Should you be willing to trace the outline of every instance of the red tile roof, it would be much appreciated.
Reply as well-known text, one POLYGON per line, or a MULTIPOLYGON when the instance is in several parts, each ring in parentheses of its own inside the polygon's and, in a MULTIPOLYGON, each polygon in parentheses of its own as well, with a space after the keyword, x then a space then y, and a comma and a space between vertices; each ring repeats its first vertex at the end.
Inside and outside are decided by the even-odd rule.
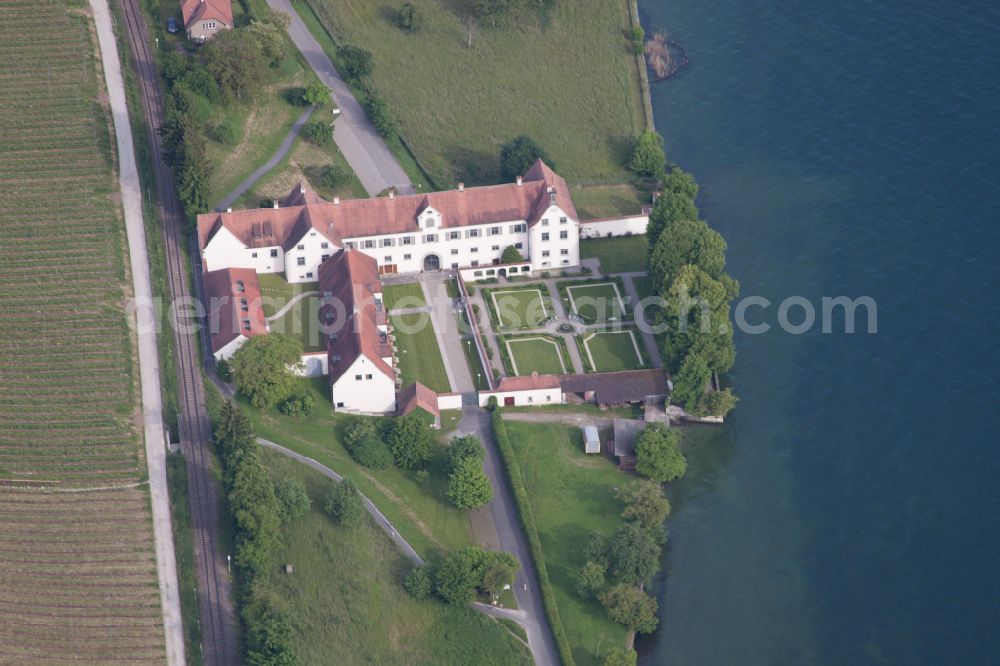
POLYGON ((312 227, 337 244, 343 239, 420 231, 417 216, 430 205, 441 214, 443 229, 524 220, 530 225, 536 224, 553 199, 575 221, 578 217, 565 181, 539 159, 526 175, 521 185, 514 183, 402 196, 347 200, 338 203, 326 202, 313 193, 301 193, 302 186, 296 186, 279 209, 257 209, 227 213, 209 213, 198 216, 199 245, 202 250, 220 228, 225 227, 247 246, 281 246, 287 250, 312 227))
POLYGON ((535 371, 531 375, 506 377, 501 380, 499 385, 495 392, 502 392, 561 388, 561 381, 559 376, 553 375, 540 375, 535 371))
POLYGON ((266 334, 268 330, 261 302, 261 296, 256 271, 252 269, 232 268, 206 272, 203 276, 209 329, 212 351, 217 352, 235 339, 240 335, 247 337, 266 334), (243 309, 244 300, 247 310, 243 309))
POLYGON ((392 356, 391 344, 383 340, 378 327, 385 323, 385 308, 377 307, 374 294, 382 294, 376 260, 361 252, 345 250, 335 254, 320 266, 318 278, 322 298, 320 320, 335 337, 328 342, 330 383, 335 383, 359 356, 365 356, 386 376, 395 379, 394 369, 383 358, 392 356))
POLYGON ((439 411, 437 399, 438 397, 437 393, 419 382, 415 382, 399 393, 397 398, 398 414, 403 417, 418 408, 422 409, 435 416, 439 416, 439 411))
POLYGON ((181 10, 183 23, 186 28, 190 28, 193 22, 199 20, 216 20, 230 27, 234 24, 232 8, 230 0, 181 0, 181 10))

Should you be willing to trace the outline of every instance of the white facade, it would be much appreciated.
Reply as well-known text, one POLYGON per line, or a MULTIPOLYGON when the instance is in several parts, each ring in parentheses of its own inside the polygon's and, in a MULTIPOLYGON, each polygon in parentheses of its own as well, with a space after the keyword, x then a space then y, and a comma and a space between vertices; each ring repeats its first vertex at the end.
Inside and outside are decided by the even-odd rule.
POLYGON ((552 404, 560 404, 564 401, 561 387, 557 386, 553 388, 522 389, 506 391, 482 391, 478 393, 480 406, 484 407, 488 405, 490 396, 495 396, 500 407, 507 406, 536 406, 552 404))
POLYGON ((331 385, 331 396, 335 411, 375 414, 393 413, 396 409, 396 388, 395 379, 388 376, 368 358, 363 355, 357 357, 345 372, 331 385))
POLYGON ((249 338, 241 334, 235 338, 213 354, 216 362, 223 360, 229 360, 235 353, 249 338))
POLYGON ((646 233, 649 220, 649 216, 645 214, 640 215, 583 221, 580 224, 580 235, 582 239, 612 237, 636 235, 642 235, 646 233))
POLYGON ((557 270, 579 265, 579 223, 569 217, 567 213, 553 203, 530 230, 529 243, 529 253, 525 253, 525 258, 530 260, 533 272, 557 270))
POLYGON ((285 253, 284 262, 286 280, 291 283, 316 281, 320 264, 341 248, 323 234, 313 228, 308 231, 285 253))
POLYGON ((223 226, 218 229, 203 251, 205 270, 209 271, 227 268, 244 268, 253 269, 260 273, 285 273, 286 280, 291 283, 316 281, 319 265, 327 258, 339 250, 339 246, 317 230, 311 229, 285 252, 281 246, 248 247, 223 226))

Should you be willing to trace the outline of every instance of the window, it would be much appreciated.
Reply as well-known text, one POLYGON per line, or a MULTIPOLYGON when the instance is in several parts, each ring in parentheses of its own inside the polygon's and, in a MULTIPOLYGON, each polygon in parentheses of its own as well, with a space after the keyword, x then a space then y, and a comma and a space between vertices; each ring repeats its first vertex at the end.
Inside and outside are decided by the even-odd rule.
POLYGON ((566 230, 561 230, 559 238, 562 239, 568 239, 568 231, 566 230))
POLYGON ((547 232, 545 232, 541 234, 541 240, 544 241, 548 241, 549 239, 549 233, 547 232))
POLYGON ((472 262, 471 260, 471 266, 475 267, 479 265, 479 263, 477 260, 473 260, 472 262))
POLYGON ((244 298, 240 298, 241 309, 242 311, 247 312, 249 311, 248 301, 244 298))
POLYGON ((432 243, 437 242, 437 235, 435 234, 426 234, 423 239, 425 243, 432 243))
POLYGON ((249 319, 244 319, 242 320, 243 328, 247 330, 251 330, 251 323, 249 319))
POLYGON ((305 257, 298 257, 297 260, 297 266, 303 266, 307 263, 305 257))
POLYGON ((307 272, 306 274, 306 278, 313 278, 314 275, 313 272, 307 272))
POLYGON ((546 257, 550 256, 550 252, 548 250, 544 250, 541 254, 542 257, 546 257))
POLYGON ((386 263, 391 263, 392 261, 392 256, 390 255, 386 255, 383 257, 383 261, 386 263))
POLYGON ((519 242, 517 244, 516 242, 514 247, 519 250, 523 249, 523 243, 519 242))
POLYGON ((434 228, 435 226, 435 221, 433 217, 429 216, 425 219, 425 227, 428 228, 434 228))
POLYGON ((355 249, 356 246, 354 242, 346 242, 345 245, 346 248, 351 250, 355 249))
POLYGON ((395 244, 395 239, 391 238, 380 239, 380 247, 393 247, 395 244))
POLYGON ((357 381, 361 381, 363 377, 361 374, 356 374, 355 376, 355 380, 357 381))
POLYGON ((366 374, 365 377, 366 380, 371 380, 373 379, 373 375, 371 374, 366 374))
POLYGON ((245 287, 244 282, 243 280, 237 280, 236 283, 236 288, 237 292, 242 293, 245 291, 245 287))
POLYGON ((213 21, 209 21, 204 23, 203 25, 205 30, 214 30, 216 27, 216 23, 213 21))
POLYGON ((400 239, 400 244, 403 245, 412 245, 413 243, 413 237, 411 236, 405 236, 400 239))
POLYGON ((498 251, 500 250, 500 246, 498 245, 494 245, 490 247, 492 251, 498 251))
POLYGON ((450 240, 457 240, 461 238, 461 232, 459 231, 450 231, 447 235, 447 239, 450 240))
POLYGON ((323 254, 325 255, 321 255, 321 262, 325 262, 329 257, 331 255, 327 254, 323 254))
POLYGON ((494 276, 496 273, 497 272, 493 269, 489 269, 486 271, 486 275, 489 276, 494 276))
POLYGON ((274 258, 278 257, 278 250, 276 249, 271 249, 270 251, 270 255, 273 259, 274 258))
POLYGON ((410 254, 404 254, 403 257, 404 260, 410 260, 412 259, 412 255, 410 254))
POLYGON ((256 252, 252 252, 252 258, 256 258, 258 257, 258 253, 256 252))
POLYGON ((343 402, 337 402, 336 405, 337 408, 343 408, 345 403, 343 402))
POLYGON ((304 250, 305 248, 304 244, 301 244, 297 245, 297 250, 304 250))
POLYGON ((561 255, 565 256, 569 254, 569 250, 567 249, 561 249, 560 252, 561 255))
POLYGON ((494 236, 503 234, 502 233, 502 228, 498 226, 494 226, 489 229, 489 235, 494 236))
POLYGON ((483 273, 483 271, 475 271, 474 273, 474 277, 482 277, 483 273))
POLYGON ((545 267, 547 267, 551 265, 551 262, 545 261, 546 262, 542 262, 542 266, 545 267))
POLYGON ((566 217, 561 217, 559 221, 560 225, 564 225, 567 224, 568 221, 566 217))
POLYGON ((373 239, 363 240, 362 247, 365 249, 371 249, 375 247, 375 240, 373 239))
POLYGON ((478 229, 470 229, 466 231, 466 237, 469 238, 475 238, 480 237, 480 230, 478 229))
POLYGON ((569 260, 564 260, 566 259, 562 260, 562 264, 564 265, 568 265, 569 264, 569 260))
POLYGON ((541 226, 548 226, 549 224, 549 223, 548 219, 542 219, 541 222, 541 226))
POLYGON ((459 268, 459 264, 456 262, 451 264, 451 268, 453 269, 457 269, 459 268))
POLYGON ((327 242, 321 242, 320 246, 322 250, 323 249, 328 249, 329 247, 329 243, 327 242))
POLYGON ((551 401, 551 395, 546 395, 546 401, 549 402, 551 401))
POLYGON ((459 254, 459 250, 457 249, 451 249, 450 253, 452 254, 450 255, 457 255, 459 254))
POLYGON ((511 226, 511 233, 523 233, 525 230, 525 225, 523 224, 515 224, 511 226))
POLYGON ((518 272, 518 267, 514 266, 508 269, 508 273, 513 274, 518 272))
POLYGON ((529 403, 533 403, 533 398, 532 396, 528 396, 527 400, 529 403))
POLYGON ((478 253, 479 249, 478 247, 473 247, 469 249, 471 253, 478 253))

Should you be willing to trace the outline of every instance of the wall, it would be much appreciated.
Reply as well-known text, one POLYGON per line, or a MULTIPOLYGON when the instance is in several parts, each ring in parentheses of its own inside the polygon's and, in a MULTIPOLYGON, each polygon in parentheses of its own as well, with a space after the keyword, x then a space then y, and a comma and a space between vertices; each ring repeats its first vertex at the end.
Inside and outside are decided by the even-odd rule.
POLYGON ((530 275, 531 266, 529 262, 513 264, 505 264, 494 266, 484 266, 463 268, 458 271, 464 281, 477 281, 497 277, 497 273, 499 269, 503 268, 507 270, 507 274, 515 276, 524 275, 530 275))
POLYGON ((396 411, 396 388, 395 379, 387 376, 366 357, 360 355, 331 387, 331 397, 335 411, 379 414, 384 413, 392 413, 396 411))
POLYGON ((249 339, 241 334, 219 350, 213 354, 216 361, 225 360, 229 360, 235 352, 249 339))
POLYGON ((437 405, 439 410, 462 409, 462 395, 457 393, 450 394, 438 394, 437 399, 437 405))
POLYGON ((499 406, 504 406, 505 398, 514 397, 514 406, 541 406, 551 404, 560 404, 564 401, 560 387, 550 389, 536 389, 513 391, 483 391, 479 393, 479 404, 484 407, 488 404, 490 396, 496 396, 499 406))
POLYGON ((645 234, 649 219, 646 214, 617 218, 607 218, 580 222, 580 237, 584 239, 613 236, 624 236, 645 234))
POLYGON ((328 375, 328 356, 327 352, 314 352, 312 353, 304 353, 301 358, 303 369, 295 374, 308 377, 328 375))

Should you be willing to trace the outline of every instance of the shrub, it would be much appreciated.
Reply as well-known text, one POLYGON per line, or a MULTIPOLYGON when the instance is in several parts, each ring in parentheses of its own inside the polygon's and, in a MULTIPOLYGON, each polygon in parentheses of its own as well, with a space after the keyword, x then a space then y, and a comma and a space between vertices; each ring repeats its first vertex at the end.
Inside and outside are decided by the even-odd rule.
POLYGON ((364 513, 364 507, 359 493, 355 485, 350 480, 346 478, 339 482, 332 482, 328 491, 324 508, 329 515, 342 526, 351 527, 360 524, 364 513))
POLYGON ((297 417, 306 416, 310 414, 316 401, 310 393, 305 393, 300 395, 292 397, 279 404, 278 408, 281 413, 288 416, 297 417))
POLYGON ((425 598, 432 592, 433 584, 431 573, 427 565, 420 565, 411 569, 404 579, 404 587, 414 598, 419 599, 425 598))
POLYGON ((397 131, 396 123, 385 101, 377 94, 377 93, 373 92, 367 96, 364 105, 364 109, 372 122, 377 132, 382 136, 388 138, 394 136, 397 131))
POLYGON ((278 505, 279 513, 283 523, 287 523, 306 514, 310 510, 311 502, 303 482, 289 476, 274 484, 274 490, 278 505))
POLYGON ((331 102, 331 94, 329 89, 324 85, 317 82, 309 85, 302 89, 302 100, 305 105, 325 106, 331 102))
POLYGON ((702 395, 697 402, 694 413, 700 416, 719 416, 724 417, 734 407, 738 399, 729 388, 719 391, 711 391, 702 395))
POLYGON ((576 591, 582 598, 586 599, 595 598, 600 591, 604 588, 606 566, 593 561, 588 561, 582 569, 576 583, 576 591))
POLYGON ((637 662, 637 651, 627 648, 615 648, 606 653, 602 661, 602 666, 636 666, 637 662))
POLYGON ((162 56, 160 61, 162 74, 169 84, 178 80, 183 76, 191 62, 188 57, 181 53, 176 51, 170 51, 162 56))
POLYGON ((426 423, 414 414, 397 418, 393 421, 392 428, 387 442, 397 465, 404 469, 419 469, 425 467, 431 456, 431 452, 434 445, 434 439, 429 427, 426 423))
POLYGON ((344 44, 337 48, 336 54, 341 63, 348 78, 353 80, 357 80, 369 75, 372 72, 374 64, 372 53, 360 47, 348 44, 344 44))
POLYGON ((351 172, 343 167, 338 165, 327 165, 322 168, 319 179, 320 185, 333 190, 338 190, 345 187, 351 182, 352 176, 351 172))
POLYGON ((514 246, 510 245, 503 250, 500 260, 500 262, 504 264, 509 263, 514 263, 523 262, 524 258, 521 252, 514 246))
MULTIPOLYGON (((418 470, 414 475, 414 479, 418 484, 422 486, 426 484, 430 478, 430 473, 426 470, 418 470)), ((390 455, 390 461, 391 459, 391 453, 390 455)))
POLYGON ((645 32, 641 25, 635 25, 631 31, 631 37, 633 50, 636 55, 642 55, 644 47, 645 32))
POLYGON ((507 181, 513 181, 519 176, 523 176, 537 160, 541 159, 554 169, 554 165, 545 151, 535 140, 528 136, 521 135, 504 144, 501 149, 500 156, 502 178, 507 181))
POLYGON ((228 361, 223 359, 216 362, 216 370, 219 377, 222 381, 228 383, 232 381, 232 376, 228 361))
POLYGON ((410 32, 417 32, 423 27, 424 21, 423 13, 411 2, 405 2, 400 9, 398 17, 398 25, 402 30, 410 32))
POLYGON ((370 439, 363 442, 350 453, 355 461, 371 469, 384 469, 388 467, 392 464, 393 460, 392 454, 388 446, 380 439, 370 439))
POLYGON ((321 121, 315 120, 307 123, 302 129, 302 137, 307 141, 317 146, 325 146, 331 144, 333 137, 332 128, 327 124, 321 121))
POLYGON ((435 572, 435 586, 441 598, 450 603, 466 603, 474 599, 477 591, 496 593, 506 585, 513 583, 515 572, 520 564, 510 553, 488 551, 476 546, 469 546, 453 552, 448 555, 435 572))
POLYGON ((663 150, 663 140, 659 134, 651 130, 646 130, 639 136, 628 165, 629 169, 640 176, 659 179, 663 177, 666 169, 666 157, 663 150))
POLYGON ((216 125, 211 129, 210 138, 219 143, 227 145, 235 144, 237 139, 237 133, 234 127, 229 122, 223 122, 216 125))
POLYGON ((495 395, 491 395, 488 399, 487 406, 488 411, 493 412, 498 408, 498 400, 495 395))

